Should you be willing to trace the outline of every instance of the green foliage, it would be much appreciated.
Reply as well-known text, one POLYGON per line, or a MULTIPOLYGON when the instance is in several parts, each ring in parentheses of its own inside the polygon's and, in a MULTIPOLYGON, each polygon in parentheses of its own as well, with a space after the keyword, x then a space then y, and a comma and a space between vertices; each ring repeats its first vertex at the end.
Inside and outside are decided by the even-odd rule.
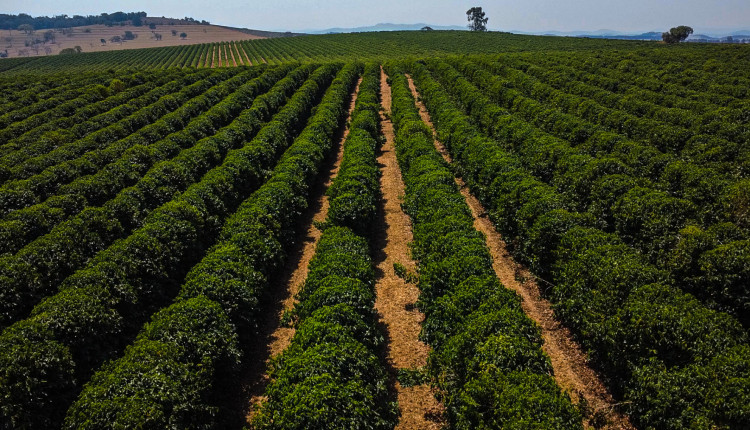
POLYGON ((668 32, 662 33, 662 39, 665 43, 669 44, 673 44, 681 42, 688 38, 689 35, 693 34, 693 29, 688 26, 679 26, 671 28, 668 32))
MULTIPOLYGON (((300 61, 311 62, 345 61, 355 57, 373 61, 410 56, 440 56, 465 53, 486 54, 525 51, 590 51, 596 49, 622 49, 627 51, 653 47, 653 42, 606 40, 517 35, 507 33, 480 31, 465 32, 447 31, 389 31, 386 32, 319 35, 308 35, 237 42, 222 42, 191 45, 192 49, 186 50, 184 46, 176 46, 131 50, 127 53, 116 51, 86 53, 82 62, 75 61, 81 56, 45 56, 11 59, 6 74, 20 75, 86 71, 92 68, 121 70, 133 68, 146 69, 166 69, 172 67, 212 67, 214 48, 223 52, 236 46, 244 59, 246 54, 253 66, 265 63, 276 64, 300 61)), ((173 30, 173 37, 182 36, 177 30, 173 30)), ((481 21, 486 29, 487 18, 483 17, 481 21)))
MULTIPOLYGON (((541 350, 541 334, 539 329, 522 311, 518 297, 500 285, 492 268, 492 260, 486 247, 484 237, 474 229, 471 213, 456 185, 453 176, 434 147, 432 133, 423 123, 416 108, 405 77, 393 66, 391 70, 394 126, 396 130, 396 151, 406 187, 405 209, 412 219, 414 236, 414 254, 419 263, 419 305, 426 315, 422 337, 432 345, 428 369, 430 375, 445 392, 443 399, 451 425, 458 428, 494 428, 518 425, 531 428, 581 428, 581 415, 551 377, 549 360, 541 350), (530 398, 535 399, 533 409, 525 402, 530 398), (508 372, 517 372, 519 376, 510 378, 508 372)), ((449 140, 450 147, 457 150, 470 139, 449 140)), ((441 126, 450 122, 441 111, 433 117, 441 126)))
MULTIPOLYGON (((515 255, 544 280, 559 316, 568 324, 640 428, 747 428, 748 225, 747 175, 750 171, 747 57, 742 47, 686 45, 667 50, 642 43, 455 32, 335 35, 5 60, 0 66, 0 286, 0 419, 11 428, 58 428, 75 396, 82 393, 67 415, 67 427, 226 427, 224 405, 236 375, 239 351, 254 342, 263 299, 292 242, 295 222, 307 205, 308 188, 334 140, 361 65, 350 64, 326 91, 339 65, 296 64, 347 57, 426 55, 434 58, 402 64, 412 72, 442 141, 456 161, 448 167, 432 147, 432 132, 421 122, 397 64, 391 64, 399 161, 408 190, 403 206, 414 221, 414 256, 420 261, 419 278, 398 265, 393 268, 423 290, 418 306, 427 314, 422 336, 434 348, 427 370, 402 376, 414 383, 429 380, 443 388, 453 427, 569 427, 581 419, 550 378, 549 362, 541 351, 538 330, 522 316, 518 297, 498 284, 487 251, 453 178, 459 174, 478 196, 515 255), (213 48, 223 48, 217 58, 226 67, 230 51, 243 62, 293 63, 282 67, 211 68, 213 48), (508 52, 516 49, 529 52, 437 59, 448 53, 508 52)), ((305 381, 297 369, 279 361, 278 388, 266 412, 292 427, 338 422, 345 426, 392 426, 395 415, 377 352, 384 342, 373 311, 372 270, 367 243, 378 205, 379 67, 372 63, 365 70, 339 176, 329 191, 330 209, 320 253, 293 314, 298 334, 285 360, 318 376, 305 381)))
MULTIPOLYGON (((104 420, 128 427, 162 427, 199 428, 228 426, 226 387, 235 387, 238 378, 240 348, 249 346, 257 332, 260 315, 260 298, 270 287, 267 280, 281 268, 296 221, 306 203, 309 184, 320 169, 326 151, 332 147, 333 136, 341 121, 341 112, 357 72, 356 65, 346 66, 323 95, 340 66, 330 65, 319 69, 299 97, 291 98, 292 107, 309 111, 318 97, 322 100, 307 126, 286 151, 265 184, 249 197, 227 221, 219 234, 219 241, 188 274, 175 303, 155 315, 150 323, 142 329, 134 345, 128 348, 124 356, 106 366, 96 374, 68 413, 65 425, 70 428, 107 425, 104 420), (306 98, 305 89, 318 95, 306 98), (91 415, 100 421, 89 421, 91 415)), ((254 164, 244 164, 242 150, 231 153, 225 164, 233 166, 239 176, 254 164)), ((282 145, 270 139, 260 140, 260 136, 267 136, 265 130, 276 130, 272 123, 256 137, 264 145, 282 145)), ((189 191, 180 196, 198 204, 198 194, 189 191)), ((243 150, 264 154, 250 142, 243 150)), ((202 193, 205 206, 211 207, 210 193, 202 193)), ((345 309, 330 319, 348 317, 345 309)), ((214 175, 213 180, 228 181, 223 175, 214 175)), ((303 115, 289 107, 287 114, 303 115)), ((352 333, 363 333, 358 326, 352 333)))
POLYGON ((470 31, 487 31, 486 25, 488 21, 488 19, 483 11, 481 7, 473 7, 466 11, 467 21, 471 22, 468 26, 470 31))
MULTIPOLYGON (((316 247, 314 256, 309 265, 308 274, 293 311, 296 330, 290 346, 272 362, 270 374, 272 381, 266 390, 267 402, 262 405, 254 422, 254 427, 266 429, 338 428, 387 429, 395 426, 398 413, 396 406, 390 399, 385 368, 376 354, 384 340, 376 325, 377 319, 374 309, 374 274, 368 241, 351 230, 348 226, 359 226, 361 231, 368 232, 370 227, 363 223, 363 218, 370 219, 374 216, 363 211, 349 216, 329 215, 326 227, 316 247)), ((377 189, 377 170, 370 168, 375 166, 374 146, 355 137, 359 132, 372 141, 376 136, 353 124, 362 124, 376 132, 376 127, 361 121, 353 122, 351 132, 344 145, 344 156, 341 168, 331 187, 331 194, 341 199, 349 199, 348 195, 339 191, 363 168, 368 168, 368 177, 375 182, 362 190, 374 196, 377 189)), ((361 98, 353 114, 355 119, 369 108, 364 105, 374 98, 378 87, 379 69, 374 65, 367 65, 360 89, 361 98)))
MULTIPOLYGON (((447 143, 458 170, 487 207, 500 232, 512 241, 515 251, 551 282, 556 314, 566 321, 626 403, 637 426, 659 428, 744 427, 747 418, 740 405, 749 389, 743 362, 737 355, 748 336, 735 318, 704 306, 727 310, 728 294, 719 305, 717 292, 701 282, 710 271, 712 280, 741 301, 744 293, 730 286, 741 284, 743 230, 733 223, 722 222, 704 230, 692 224, 699 219, 711 222, 722 216, 699 214, 693 202, 716 204, 723 199, 727 213, 741 214, 741 191, 736 187, 733 196, 720 174, 670 164, 671 155, 661 155, 643 145, 614 140, 612 144, 599 140, 585 149, 617 154, 633 171, 606 169, 586 181, 594 184, 589 195, 591 218, 575 210, 586 206, 585 186, 570 194, 570 186, 590 171, 585 158, 561 144, 548 145, 536 138, 534 129, 501 116, 503 129, 486 129, 499 140, 476 136, 486 122, 470 102, 484 97, 448 68, 437 63, 431 70, 441 80, 439 84, 419 62, 410 64, 421 95, 435 121, 440 138, 447 143), (704 304, 670 284, 674 275, 704 300, 704 304), (663 182, 676 196, 655 188, 649 178, 658 178, 664 170, 657 166, 668 166, 663 182), (636 249, 625 243, 623 239, 653 255, 669 272, 654 266, 636 249), (728 398, 725 408, 716 408, 717 402, 728 398), (543 152, 547 147, 556 151, 555 156, 543 152), (467 114, 458 109, 463 99, 467 114), (567 202, 562 192, 574 197, 567 202), (555 209, 536 212, 537 207, 555 209)), ((480 420, 489 416, 472 414, 477 397, 488 403, 493 397, 473 385, 472 398, 455 397, 447 405, 468 405, 453 414, 466 418, 466 428, 482 428, 480 420)), ((460 303, 483 303, 469 296, 460 301, 438 301, 434 307, 443 313, 464 310, 460 303)), ((497 91, 499 100, 514 94, 512 88, 523 81, 485 87, 497 91)), ((440 325, 431 326, 428 315, 426 338, 446 342, 437 335, 440 325)), ((507 76, 509 67, 485 61, 482 66, 507 76)), ((479 81, 481 69, 461 66, 462 70, 479 81)), ((501 368, 509 364, 489 361, 478 368, 501 368)), ((551 91, 528 80, 524 84, 537 91, 551 91)), ((570 101, 581 113, 593 106, 570 101)), ((480 380, 490 379, 491 370, 480 374, 480 380)), ((510 110, 522 105, 520 100, 507 105, 510 110)), ((516 410, 512 407, 495 407, 493 411, 516 410)), ((454 350, 466 349, 461 343, 454 350)))
MULTIPOLYGON (((31 320, 51 329, 46 339, 59 341, 70 349, 76 363, 77 376, 85 381, 92 370, 129 341, 128 333, 133 333, 151 313, 163 305, 177 293, 175 286, 216 237, 216 228, 212 224, 223 219, 242 199, 260 186, 264 177, 263 166, 272 163, 291 142, 291 135, 275 132, 282 123, 290 131, 299 128, 340 66, 331 64, 320 68, 273 121, 249 144, 230 152, 220 165, 189 187, 187 191, 148 214, 140 228, 123 241, 117 242, 90 262, 87 268, 66 279, 60 293, 52 296, 32 311, 31 320)), ((70 390, 46 391, 54 387, 43 385, 36 390, 37 394, 61 402, 72 394, 70 390)), ((30 340, 26 341, 30 349, 43 340, 30 340)))
POLYGON ((429 382, 429 376, 425 369, 423 368, 410 369, 406 368, 398 369, 397 375, 397 379, 399 383, 402 387, 410 387, 417 386, 425 384, 429 382))

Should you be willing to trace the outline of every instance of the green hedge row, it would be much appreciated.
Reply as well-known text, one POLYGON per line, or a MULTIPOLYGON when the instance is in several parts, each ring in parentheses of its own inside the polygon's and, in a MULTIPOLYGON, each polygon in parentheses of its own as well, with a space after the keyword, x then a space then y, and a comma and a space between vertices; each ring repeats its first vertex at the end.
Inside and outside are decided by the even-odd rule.
MULTIPOLYGON (((676 285, 697 295, 713 308, 731 313, 747 325, 750 321, 750 295, 747 282, 750 278, 750 250, 745 244, 749 234, 739 226, 746 224, 743 213, 733 213, 731 208, 745 199, 747 184, 743 181, 733 183, 710 169, 701 168, 668 155, 661 157, 663 181, 653 183, 637 174, 637 169, 631 169, 631 164, 618 148, 597 158, 581 153, 564 141, 553 137, 493 105, 483 93, 447 64, 431 61, 431 66, 444 86, 462 102, 486 132, 507 143, 532 174, 554 187, 563 197, 562 201, 548 202, 550 208, 564 208, 593 214, 602 230, 616 233, 628 244, 633 246, 647 256, 651 263, 667 271, 676 285), (723 260, 710 257, 718 253, 733 258, 723 260), (697 226, 701 226, 708 231, 696 237, 697 226)), ((488 77, 480 71, 473 78, 488 77)))
POLYGON ((433 347, 428 361, 430 372, 446 394, 443 399, 451 426, 462 429, 491 428, 582 428, 582 417, 569 398, 555 383, 549 358, 541 351, 542 340, 540 328, 523 313, 518 295, 504 288, 497 279, 492 267, 492 258, 486 246, 484 236, 474 229, 471 212, 454 181, 453 175, 434 147, 432 133, 422 121, 416 108, 405 77, 400 74, 392 74, 393 119, 396 131, 396 151, 406 187, 404 207, 413 221, 414 239, 413 255, 419 263, 420 307, 426 315, 422 336, 433 347))
MULTIPOLYGON (((649 102, 637 100, 632 90, 625 97, 602 89, 592 88, 583 83, 575 81, 566 74, 554 74, 546 69, 523 62, 512 66, 522 70, 511 70, 504 76, 516 76, 513 81, 538 100, 547 102, 567 112, 575 114, 579 112, 594 109, 592 121, 596 119, 597 103, 601 103, 604 108, 627 110, 630 114, 659 122, 668 122, 685 129, 683 145, 676 155, 689 156, 688 159, 713 164, 719 163, 728 168, 719 170, 727 174, 747 176, 750 154, 744 145, 750 142, 749 118, 746 112, 750 104, 737 108, 703 107, 699 109, 705 112, 699 117, 686 109, 675 109, 665 112, 665 108, 653 105, 643 106, 649 102), (569 94, 559 90, 560 87, 574 94, 569 94), (708 153, 699 149, 712 149, 708 153), (552 80, 553 87, 545 80, 552 80), (595 107, 583 107, 589 104, 595 107)), ((510 69, 490 64, 490 68, 496 71, 510 69)), ((656 136, 659 140, 664 136, 656 136)), ((634 93, 641 94, 641 90, 634 93)))
MULTIPOLYGON (((270 72, 262 78, 253 79, 255 74, 239 74, 218 84, 202 95, 186 103, 168 115, 184 118, 187 123, 176 131, 155 142, 142 141, 138 132, 121 142, 130 147, 114 161, 106 165, 93 174, 85 175, 86 171, 77 171, 73 168, 79 162, 67 164, 66 176, 78 175, 77 179, 64 185, 62 180, 48 191, 55 194, 41 203, 11 212, 0 223, 0 238, 7 246, 0 253, 13 253, 35 238, 47 233, 57 224, 87 207, 100 205, 124 188, 133 184, 156 163, 174 156, 183 148, 227 125, 259 95, 270 88, 277 72, 270 72)), ((123 149, 110 147, 98 154, 94 151, 79 159, 90 168, 107 161, 123 149), (97 159, 96 163, 85 163, 91 157, 97 159)), ((152 127, 148 126, 141 131, 145 132, 152 127)), ((52 179, 54 171, 46 178, 52 179)), ((167 117, 158 121, 169 121, 167 117)))
MULTIPOLYGON (((70 181, 83 174, 93 173, 106 164, 117 158, 127 149, 136 144, 148 144, 160 139, 184 126, 189 119, 200 114, 209 107, 205 102, 190 103, 191 99, 195 99, 213 87, 237 73, 216 74, 184 87, 181 82, 174 82, 172 89, 162 88, 165 92, 152 104, 143 108, 119 122, 73 142, 66 143, 42 155, 28 159, 10 169, 11 177, 18 179, 5 182, 0 189, 0 214, 4 215, 16 209, 38 203, 54 193, 59 186, 70 181), (181 117, 174 112, 187 103, 189 117, 181 117)), ((253 73, 248 73, 248 78, 252 78, 253 73)))
MULTIPOLYGON (((55 289, 63 279, 85 264, 91 257, 142 224, 150 211, 172 199, 175 194, 184 190, 212 168, 221 163, 228 151, 240 147, 247 139, 252 139, 274 112, 286 103, 288 97, 304 82, 313 66, 305 66, 278 82, 269 92, 254 99, 251 107, 243 112, 228 126, 211 136, 204 138, 193 144, 191 135, 185 136, 187 149, 182 150, 174 158, 158 163, 133 186, 122 190, 101 207, 90 207, 56 226, 49 234, 42 236, 20 250, 17 254, 0 258, 0 326, 4 326, 25 315, 36 303, 55 289)), ((117 192, 119 176, 96 177, 97 182, 89 182, 84 192, 92 193, 93 187, 99 187, 98 195, 117 192)), ((60 202, 66 212, 72 212, 79 198, 67 199, 61 196, 60 202)), ((285 73, 287 69, 281 69, 263 78, 274 81, 285 73)))
POLYGON ((266 390, 267 399, 255 420, 254 427, 260 429, 308 429, 312 428, 391 429, 397 424, 398 410, 388 390, 388 377, 382 361, 376 355, 384 340, 376 326, 377 315, 374 309, 375 295, 374 290, 375 276, 367 240, 353 233, 349 228, 330 225, 325 229, 310 263, 308 276, 298 296, 299 302, 294 309, 296 331, 288 348, 272 361, 270 374, 271 382, 266 390))
MULTIPOLYGON (((502 69, 502 75, 511 81, 519 88, 539 101, 548 100, 566 108, 581 99, 599 104, 603 107, 612 109, 644 119, 652 120, 685 129, 691 133, 701 132, 699 127, 704 123, 703 118, 694 110, 661 106, 646 100, 639 99, 638 92, 632 91, 625 95, 620 94, 596 87, 568 78, 563 75, 523 61, 511 61, 502 69)), ((629 73, 626 69, 622 74, 629 73)))
MULTIPOLYGON (((643 67, 629 55, 609 59, 602 66, 589 70, 583 69, 590 64, 572 64, 564 61, 562 66, 550 58, 543 61, 526 57, 526 61, 535 63, 541 67, 529 67, 524 71, 542 76, 556 73, 559 78, 554 81, 556 85, 569 80, 573 76, 591 86, 576 85, 577 90, 583 89, 602 103, 612 103, 618 99, 617 95, 606 92, 626 93, 622 104, 630 104, 634 113, 648 114, 649 106, 643 107, 644 101, 683 109, 677 115, 684 116, 685 110, 701 114, 696 122, 688 126, 693 128, 697 135, 687 143, 687 147, 694 146, 694 142, 713 137, 722 142, 722 152, 727 156, 730 148, 742 152, 743 165, 747 174, 747 152, 743 143, 750 143, 750 132, 747 113, 750 103, 745 96, 738 98, 720 93, 727 87, 716 82, 721 79, 736 79, 739 70, 727 71, 727 64, 743 63, 737 59, 712 58, 701 60, 704 66, 686 70, 686 64, 694 62, 696 58, 671 58, 661 64, 649 64, 643 67), (712 80, 709 89, 691 90, 679 83, 669 83, 653 78, 660 75, 668 78, 671 73, 685 78, 689 72, 712 80), (728 139, 732 144, 726 145, 728 139)), ((725 94, 748 91, 740 85, 733 84, 725 94)))
POLYGON ((351 228, 357 235, 366 235, 374 224, 380 195, 379 170, 374 161, 379 138, 379 114, 380 110, 379 95, 380 81, 379 76, 380 70, 378 65, 368 64, 359 88, 355 109, 352 114, 351 122, 343 156, 336 179, 328 189, 329 207, 327 215, 327 222, 334 225, 351 228))
POLYGON ((597 229, 591 216, 565 210, 558 205, 563 198, 551 187, 535 178, 524 168, 524 164, 499 143, 482 135, 466 115, 457 109, 442 86, 418 63, 411 66, 422 97, 435 121, 440 139, 447 145, 464 179, 488 210, 499 231, 510 238, 517 237, 516 245, 524 259, 538 273, 544 273, 550 283, 556 313, 573 331, 598 367, 603 370, 609 384, 624 401, 634 423, 642 428, 742 428, 750 425, 750 414, 744 405, 750 404, 750 351, 745 330, 728 315, 707 309, 692 297, 665 283, 665 273, 648 264, 643 257, 615 236, 597 229))
MULTIPOLYGON (((512 61, 507 64, 514 69, 508 71, 507 77, 520 84, 527 92, 531 91, 546 99, 555 99, 563 94, 567 94, 591 100, 605 107, 624 111, 632 115, 643 117, 670 124, 687 129, 694 133, 700 133, 703 126, 711 121, 711 115, 704 117, 704 113, 711 112, 711 104, 701 104, 695 101, 687 100, 679 107, 663 106, 650 100, 650 94, 636 87, 631 86, 626 94, 610 91, 575 79, 557 70, 551 70, 523 61, 512 61)), ((624 63, 620 74, 627 74, 631 72, 624 63)))
MULTIPOLYGON (((184 82, 190 84, 202 79, 199 74, 192 74, 194 78, 188 78, 183 74, 172 73, 165 74, 164 78, 146 92, 135 99, 73 125, 56 128, 37 137, 23 135, 13 139, 0 147, 0 179, 4 182, 12 177, 11 168, 33 157, 40 156, 53 150, 58 146, 72 142, 82 138, 87 134, 107 127, 147 106, 156 102, 161 97, 177 90, 180 87, 173 87, 174 81, 181 77, 190 79, 184 82)), ((141 79, 126 79, 127 82, 137 82, 141 79)), ((208 76, 204 71, 203 77, 208 76)), ((65 117, 59 120, 64 121, 65 117)))
MULTIPOLYGON (((84 80, 92 77, 89 75, 77 75, 57 76, 49 75, 51 76, 38 77, 24 76, 17 79, 5 79, 0 85, 2 88, 0 95, 0 108, 5 115, 18 109, 24 108, 29 106, 36 102, 50 98, 68 89, 73 86, 78 86, 85 85, 84 80)), ((101 83, 101 76, 98 76, 96 82, 101 83)))
POLYGON ((89 128, 96 123, 94 118, 99 115, 110 111, 127 112, 122 106, 136 106, 145 100, 144 96, 150 91, 164 85, 186 73, 182 71, 173 70, 169 73, 159 74, 151 72, 142 73, 114 80, 118 88, 96 87, 97 91, 109 96, 100 101, 84 105, 62 117, 56 118, 46 118, 46 111, 34 116, 45 119, 42 123, 13 138, 6 144, 2 146, 4 155, 0 159, 0 177, 3 181, 9 177, 9 167, 19 163, 30 157, 51 150, 54 145, 59 145, 63 138, 69 139, 82 130, 87 129, 83 125, 89 122, 89 128), (67 130, 63 134, 59 130, 67 130))
MULTIPOLYGON (((625 90, 628 84, 639 88, 661 93, 665 96, 672 96, 678 99, 689 99, 720 106, 729 106, 737 100, 728 95, 693 87, 687 83, 693 79, 686 76, 688 73, 703 74, 702 63, 709 59, 719 60, 726 65, 729 58, 722 53, 700 57, 698 51, 682 53, 672 52, 660 60, 658 65, 640 55, 623 55, 619 53, 598 52, 597 55, 572 58, 564 58, 558 55, 550 59, 554 64, 569 67, 574 67, 585 74, 586 81, 610 91, 621 92, 625 90), (676 82, 673 75, 678 70, 682 71, 676 82), (689 66, 691 58, 695 62, 693 67, 689 66)), ((652 58, 653 54, 664 55, 663 51, 643 52, 644 56, 652 58)))
MULTIPOLYGON (((89 76, 87 79, 69 84, 64 87, 64 91, 57 92, 53 97, 46 98, 12 111, 5 111, 0 117, 0 127, 3 131, 0 135, 0 144, 4 144, 8 138, 14 135, 15 128, 29 118, 39 113, 50 112, 50 118, 68 113, 68 109, 80 106, 80 102, 89 103, 93 101, 97 101, 103 98, 101 93, 95 90, 110 79, 106 76, 96 77, 89 76)), ((19 131, 23 130, 24 126, 21 126, 19 131)))
POLYGON ((177 287, 191 266, 200 259, 206 249, 215 239, 223 220, 244 199, 263 184, 271 174, 269 170, 303 126, 313 108, 320 100, 338 69, 337 65, 324 65, 296 92, 284 109, 259 131, 254 139, 240 148, 230 151, 221 165, 211 170, 179 196, 151 212, 140 227, 124 240, 116 242, 63 282, 58 293, 44 300, 34 308, 30 317, 6 329, 0 336, 0 376, 15 383, 0 386, 0 417, 19 426, 49 426, 58 424, 69 403, 93 370, 131 341, 144 321, 177 293, 177 287), (33 379, 38 374, 46 375, 45 379, 33 379))
POLYGON ((63 428, 225 428, 229 426, 227 410, 222 410, 225 387, 238 385, 241 350, 252 347, 262 312, 259 303, 263 294, 270 289, 269 280, 283 265, 296 222, 307 204, 309 189, 333 143, 334 136, 344 118, 346 101, 358 73, 358 66, 348 65, 340 71, 303 131, 284 155, 267 182, 238 208, 224 225, 218 242, 188 274, 175 303, 156 314, 121 358, 111 362, 94 375, 67 413, 63 428))
POLYGON ((174 108, 173 94, 179 93, 181 97, 176 101, 185 100, 184 96, 194 97, 222 79, 227 79, 232 76, 213 73, 178 74, 168 82, 151 90, 136 99, 76 124, 70 128, 56 129, 30 142, 25 142, 21 139, 11 141, 6 147, 13 149, 2 158, 8 171, 8 179, 21 180, 39 173, 51 165, 56 164, 56 153, 60 158, 68 151, 77 154, 85 153, 87 149, 74 150, 79 146, 88 144, 92 148, 109 144, 123 138, 149 123, 142 120, 148 115, 158 118, 164 115, 163 108, 166 102, 170 108, 174 108), (180 91, 193 84, 193 91, 181 94, 180 91))
POLYGON ((379 64, 367 64, 359 91, 339 172, 329 189, 330 207, 326 225, 309 266, 307 279, 302 287, 292 314, 296 330, 289 347, 273 360, 270 372, 271 382, 266 390, 267 398, 254 422, 254 427, 261 429, 308 429, 312 428, 391 429, 397 424, 398 410, 389 393, 387 372, 377 354, 385 341, 377 326, 377 315, 374 309, 375 295, 374 291, 375 277, 368 240, 352 231, 349 226, 356 228, 360 234, 370 233, 379 192, 378 171, 375 154, 379 133, 379 64), (365 204, 363 208, 349 209, 354 206, 365 204))

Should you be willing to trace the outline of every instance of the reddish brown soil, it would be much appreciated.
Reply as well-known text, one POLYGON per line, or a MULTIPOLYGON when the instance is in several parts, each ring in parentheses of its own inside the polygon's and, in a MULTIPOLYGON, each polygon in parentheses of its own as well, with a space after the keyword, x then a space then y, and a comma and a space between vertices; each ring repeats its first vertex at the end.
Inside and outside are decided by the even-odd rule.
MULTIPOLYGON (((429 346, 417 339, 425 316, 414 307, 420 292, 415 285, 407 283, 395 274, 393 263, 400 263, 410 271, 415 271, 416 265, 410 256, 408 244, 413 240, 410 219, 402 210, 400 204, 405 189, 395 154, 393 125, 385 114, 381 114, 381 127, 386 139, 377 160, 382 170, 382 175, 380 179, 383 205, 374 245, 376 252, 375 260, 378 277, 376 281, 376 307, 386 331, 387 343, 387 359, 394 375, 399 369, 417 368, 426 366, 429 346)), ((395 388, 400 409, 399 430, 438 429, 442 427, 441 417, 443 410, 429 385, 403 387, 396 381, 395 388)), ((390 114, 391 90, 386 81, 387 77, 381 70, 381 98, 384 111, 390 114)))
MULTIPOLYGON (((543 349, 551 359, 555 378, 559 386, 570 395, 576 403, 584 398, 590 412, 586 414, 597 421, 606 421, 605 425, 595 427, 607 429, 634 429, 627 416, 618 410, 617 404, 597 373, 588 365, 586 354, 574 340, 569 330, 556 320, 550 302, 542 296, 539 286, 534 280, 534 276, 524 267, 516 263, 508 251, 502 238, 486 215, 486 211, 481 204, 469 191, 462 179, 455 179, 473 214, 475 228, 484 234, 493 259, 493 267, 500 281, 505 287, 517 292, 522 297, 522 306, 525 313, 541 327, 544 342, 543 349)), ((434 132, 434 128, 427 110, 421 100, 411 77, 407 75, 409 85, 423 120, 434 132)), ((452 161, 445 147, 435 138, 435 146, 448 163, 452 161)), ((585 423, 588 428, 594 427, 585 423)))
MULTIPOLYGON (((275 283, 278 287, 272 299, 276 312, 268 312, 264 321, 261 322, 261 334, 258 350, 252 352, 246 359, 249 364, 244 376, 245 394, 249 399, 246 405, 247 414, 246 419, 249 424, 257 408, 265 399, 264 393, 269 381, 267 370, 270 360, 287 348, 294 334, 294 328, 281 326, 281 320, 285 311, 292 309, 296 301, 295 297, 307 276, 308 267, 322 233, 313 223, 326 220, 328 209, 328 200, 325 191, 337 175, 343 154, 343 143, 349 134, 348 125, 342 132, 335 145, 335 158, 327 170, 321 174, 321 178, 315 186, 312 194, 317 197, 308 208, 301 221, 306 228, 296 239, 297 246, 290 255, 280 277, 275 283)), ((347 125, 355 105, 361 77, 351 97, 347 125)))

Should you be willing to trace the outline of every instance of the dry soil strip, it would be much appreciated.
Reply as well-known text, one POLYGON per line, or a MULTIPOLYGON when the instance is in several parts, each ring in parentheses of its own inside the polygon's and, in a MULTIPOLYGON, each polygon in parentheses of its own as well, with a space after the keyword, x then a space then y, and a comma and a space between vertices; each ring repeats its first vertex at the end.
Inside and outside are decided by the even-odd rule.
POLYGON ((235 58, 235 61, 238 66, 242 66, 245 65, 242 57, 239 50, 238 44, 235 42, 231 42, 232 49, 231 50, 232 53, 235 58))
MULTIPOLYGON (((461 178, 455 179, 473 214, 475 228, 484 234, 493 259, 493 268, 500 281, 505 287, 517 292, 521 296, 523 311, 541 327, 544 342, 543 350, 550 357, 556 381, 561 388, 570 394, 572 399, 577 402, 583 398, 592 412, 592 418, 604 417, 608 423, 604 426, 596 428, 613 429, 635 429, 626 415, 618 411, 616 402, 597 374, 587 363, 586 355, 578 344, 574 341, 571 332, 555 319, 551 303, 541 295, 541 291, 532 274, 524 267, 516 263, 508 251, 502 238, 486 215, 486 211, 481 204, 471 193, 461 178)), ((411 76, 406 75, 422 119, 435 134, 435 130, 427 110, 420 98, 411 76)), ((435 146, 446 161, 451 164, 452 160, 442 143, 435 139, 435 146)))
POLYGON ((261 323, 259 345, 259 350, 253 352, 246 358, 250 365, 245 377, 246 397, 250 399, 247 405, 247 422, 250 423, 256 408, 265 400, 265 389, 270 381, 267 372, 269 361, 288 347, 294 334, 294 328, 282 326, 281 321, 284 312, 291 309, 296 302, 295 297, 307 276, 309 264, 322 233, 313 223, 325 221, 329 207, 328 198, 325 192, 337 175, 343 155, 343 143, 349 133, 348 124, 355 106, 361 78, 360 78, 352 94, 345 128, 334 146, 336 153, 335 159, 327 171, 323 173, 312 191, 311 195, 318 197, 307 209, 300 224, 307 227, 297 238, 295 248, 291 253, 281 274, 274 283, 278 288, 271 301, 275 303, 261 323))
POLYGON ((245 49, 244 45, 242 44, 239 45, 240 49, 241 55, 244 54, 246 60, 246 65, 251 66, 253 66, 253 64, 251 60, 250 59, 249 55, 245 49))
MULTIPOLYGON (((399 370, 426 366, 429 346, 417 339, 425 316, 414 307, 419 295, 419 290, 415 285, 407 283, 395 274, 393 263, 401 263, 410 271, 415 271, 416 265, 410 256, 408 244, 413 241, 410 218, 401 209, 401 197, 404 192, 404 185, 395 154, 393 124, 387 116, 381 113, 381 127, 386 140, 380 151, 377 161, 382 170, 380 181, 383 204, 374 240, 375 260, 377 277, 375 306, 386 329, 387 349, 389 366, 395 374, 399 370)), ((396 430, 413 430, 440 429, 442 424, 443 407, 436 399, 431 387, 427 384, 411 387, 403 387, 396 381, 395 388, 400 409, 400 418, 396 430)), ((391 102, 391 90, 386 81, 387 77, 381 69, 381 96, 383 109, 390 114, 391 102)))
POLYGON ((237 60, 236 62, 235 57, 232 49, 231 48, 231 43, 230 45, 229 43, 225 45, 225 51, 227 52, 229 60, 233 66, 233 67, 237 67, 238 65, 237 60))
POLYGON ((235 68, 236 67, 238 66, 238 62, 236 61, 234 53, 230 43, 228 43, 225 48, 226 52, 229 54, 229 58, 231 58, 231 61, 235 68))

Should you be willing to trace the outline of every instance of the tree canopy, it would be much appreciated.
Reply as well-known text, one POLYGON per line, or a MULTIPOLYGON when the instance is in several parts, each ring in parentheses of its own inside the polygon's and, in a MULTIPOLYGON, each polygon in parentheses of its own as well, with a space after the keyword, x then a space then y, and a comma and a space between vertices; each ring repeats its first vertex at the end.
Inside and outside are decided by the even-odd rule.
POLYGON ((669 44, 673 44, 681 42, 687 39, 689 35, 693 34, 693 29, 688 26, 679 26, 671 28, 668 32, 662 33, 662 39, 665 43, 669 44))
POLYGON ((467 19, 470 23, 468 26, 471 31, 487 31, 486 25, 489 19, 485 17, 485 12, 483 12, 482 7, 473 7, 466 12, 467 19))
POLYGON ((105 24, 119 23, 127 21, 135 21, 134 23, 146 17, 146 12, 116 12, 111 14, 105 13, 98 15, 93 15, 85 16, 77 15, 69 16, 65 14, 49 17, 45 16, 33 17, 27 14, 22 13, 17 15, 7 14, 0 14, 0 29, 13 29, 17 28, 21 25, 29 25, 33 29, 63 28, 99 24, 105 24))

